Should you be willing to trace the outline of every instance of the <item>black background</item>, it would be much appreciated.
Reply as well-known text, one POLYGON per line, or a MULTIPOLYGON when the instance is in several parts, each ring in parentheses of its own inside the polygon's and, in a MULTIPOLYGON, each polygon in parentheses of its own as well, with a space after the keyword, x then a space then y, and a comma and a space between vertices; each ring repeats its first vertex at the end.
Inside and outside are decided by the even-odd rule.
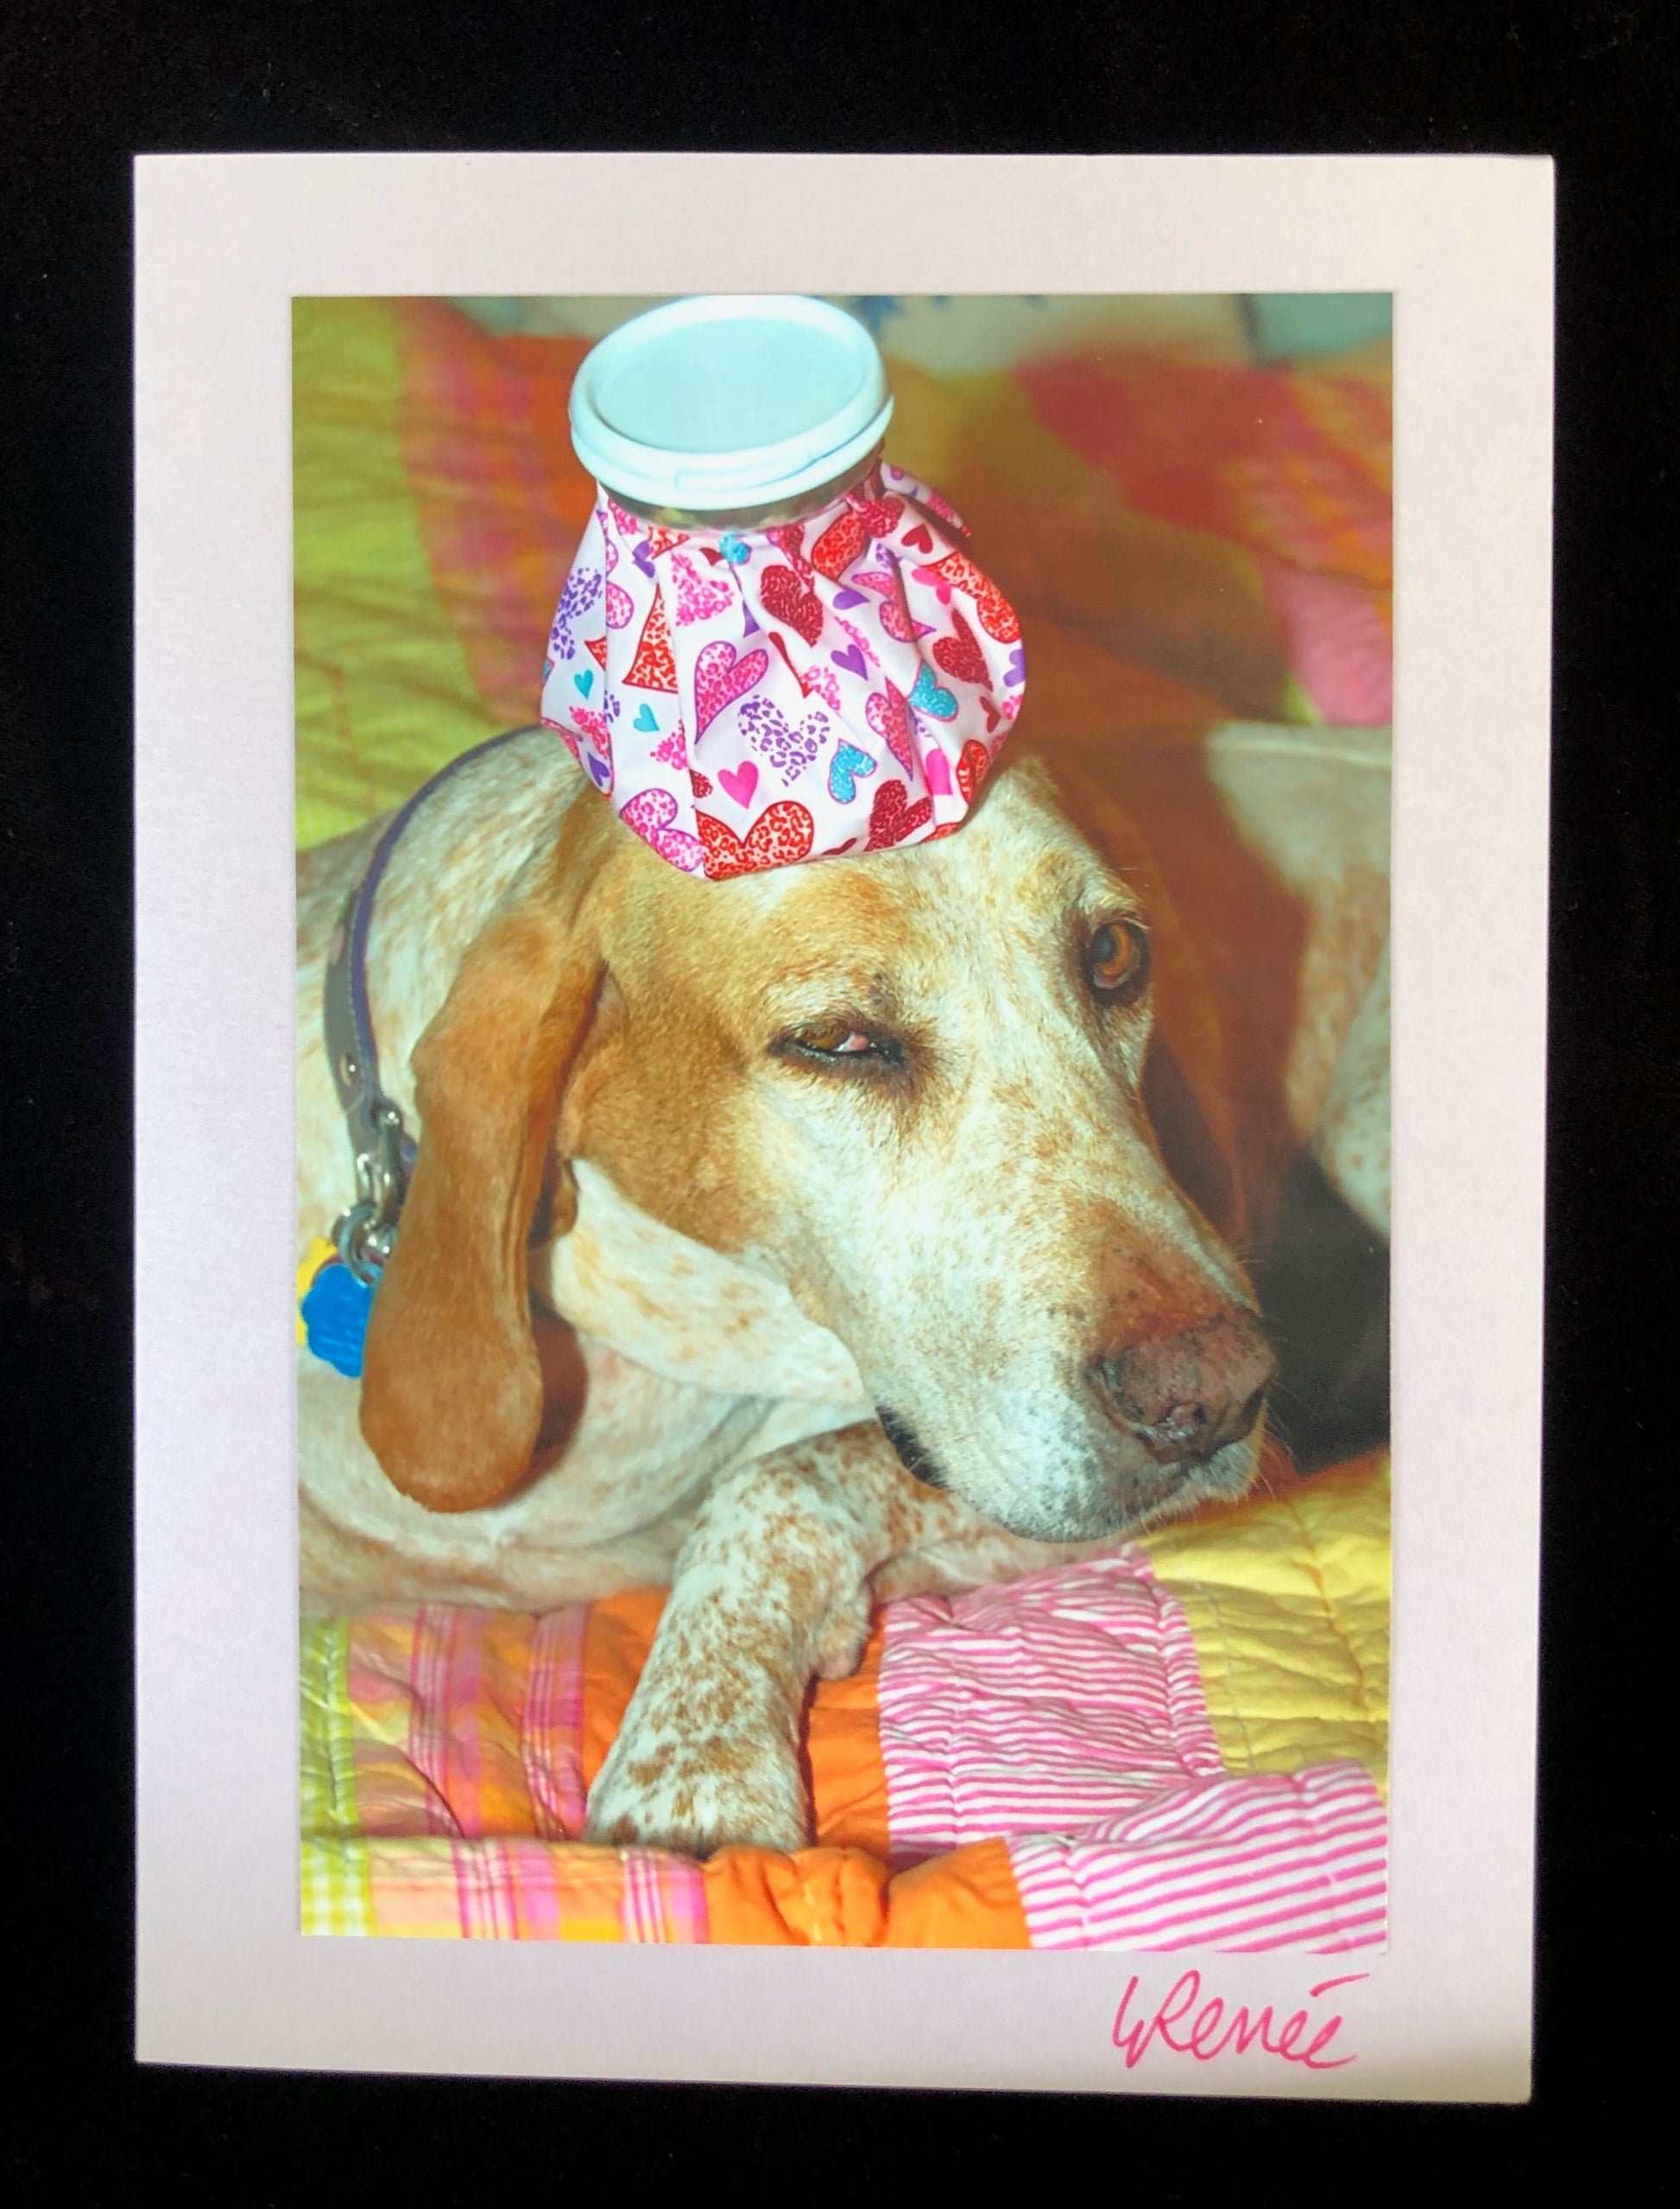
POLYGON ((934 9, 764 8, 737 32, 720 9, 12 5, 0 22, 0 987, 7 1117, 0 1141, 7 1620, 16 1634, 4 1729, 12 1871, 5 1916, 25 1936, 1 1983, 25 2072, 8 2123, 6 2162, 26 2200, 125 2200, 144 2182, 202 2188, 212 2202, 292 2203, 325 2187, 425 2187, 430 2200, 476 2201, 489 2189, 644 2188, 672 2182, 815 2194, 1026 2177, 1044 2194, 1187 2201, 1240 2184, 1262 2200, 1418 2172, 1448 2189, 1615 2177, 1640 2162, 1671 2117, 1671 1628, 1676 1581, 1676 162, 1680 54, 1668 0, 1443 7, 1064 5, 993 18, 934 9), (1558 161, 1558 343, 1549 1325, 1536 2100, 1519 2111, 320 2079, 140 2068, 131 2060, 130 158, 140 152, 600 148, 951 152, 1538 152, 1558 161), (1650 1962, 1629 1957, 1619 1928, 1640 1931, 1650 1962))

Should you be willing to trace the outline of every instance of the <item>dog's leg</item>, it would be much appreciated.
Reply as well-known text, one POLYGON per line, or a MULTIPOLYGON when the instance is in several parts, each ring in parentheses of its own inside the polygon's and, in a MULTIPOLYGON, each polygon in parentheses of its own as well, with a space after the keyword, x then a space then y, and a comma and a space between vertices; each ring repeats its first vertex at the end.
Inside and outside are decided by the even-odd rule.
POLYGON ((798 1751, 805 1691, 814 1673, 834 1678, 856 1669, 868 1632, 870 1575, 889 1557, 974 1520, 966 1506, 919 1488, 874 1422, 774 1451, 722 1480, 708 1497, 673 1568, 672 1589, 652 1650, 621 1729, 590 1796, 587 1838, 601 1843, 657 1845, 701 1856, 732 1843, 797 1849, 809 1843, 809 1812, 798 1751))

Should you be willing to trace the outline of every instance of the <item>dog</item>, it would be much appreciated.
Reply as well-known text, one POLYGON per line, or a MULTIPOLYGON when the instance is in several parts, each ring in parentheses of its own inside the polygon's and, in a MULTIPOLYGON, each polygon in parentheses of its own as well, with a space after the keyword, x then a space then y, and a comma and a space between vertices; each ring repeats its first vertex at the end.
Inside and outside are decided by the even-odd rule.
MULTIPOLYGON (((407 825, 380 887, 365 972, 386 1088, 420 1142, 398 1234, 371 1307, 359 1384, 300 1349, 300 1564, 306 1613, 429 1600, 543 1611, 649 1584, 670 1589, 650 1658, 589 1802, 586 1839, 707 1853, 736 1843, 795 1850, 810 1840, 799 1728, 809 1683, 856 1669, 875 1603, 1023 1574, 1248 1489, 1260 1460, 1273 1359, 1239 1256, 1246 1206, 1204 975, 1140 890, 1123 811, 1077 765, 1016 737, 957 833, 921 845, 707 883, 671 868, 620 823, 548 730, 505 742, 431 794, 407 825)), ((299 875, 299 1258, 346 1208, 351 1156, 321 1032, 324 975, 342 910, 380 834, 380 824, 301 855, 299 875)))

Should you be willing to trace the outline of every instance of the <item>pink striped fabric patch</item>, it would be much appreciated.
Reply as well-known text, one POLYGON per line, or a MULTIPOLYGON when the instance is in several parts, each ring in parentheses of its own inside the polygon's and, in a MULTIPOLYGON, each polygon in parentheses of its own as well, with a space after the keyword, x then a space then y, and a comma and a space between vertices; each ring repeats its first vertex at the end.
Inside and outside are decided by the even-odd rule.
POLYGON ((1042 1836, 1011 1840, 1012 1865, 1033 1944, 1042 1948, 1123 1947, 1153 1951, 1203 1947, 1241 1953, 1284 1949, 1329 1953, 1385 1945, 1386 1834, 1384 1806, 1368 1774, 1358 1763, 1342 1763, 1292 1774, 1237 1775, 1168 1794, 1142 1810, 1095 1825, 1076 1840, 1042 1836))
POLYGON ((1034 1946, 1342 1949, 1384 1941, 1386 1824, 1380 1796, 1362 1766, 1339 1764, 1292 1775, 1228 1775, 1209 1720, 1193 1640, 1181 1606, 1157 1581, 1142 1552, 1132 1548, 1002 1587, 900 1602, 889 1611, 878 1693, 894 1862, 902 1865, 995 1835, 1007 1838, 1034 1946))
POLYGON ((1224 1774, 1205 1707, 1194 1643, 1182 1608, 1155 1581, 1141 1552, 1130 1550, 1054 1569, 1001 1587, 904 1600, 889 1610, 878 1690, 881 1747, 888 1783, 889 1830, 895 1857, 913 1860, 997 1835, 1073 1832, 1192 1782, 1224 1774))

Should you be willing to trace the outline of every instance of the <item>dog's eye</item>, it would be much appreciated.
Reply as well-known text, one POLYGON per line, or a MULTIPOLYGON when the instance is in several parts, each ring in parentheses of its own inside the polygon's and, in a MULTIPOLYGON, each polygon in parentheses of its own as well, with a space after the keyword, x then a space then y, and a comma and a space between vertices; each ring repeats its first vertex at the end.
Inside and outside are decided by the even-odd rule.
POLYGON ((843 1021, 835 1021, 799 1030, 793 1038, 801 1048, 814 1054, 826 1057, 863 1056, 875 1047, 870 1037, 843 1021))
POLYGON ((786 1038, 783 1045, 808 1058, 849 1063, 882 1063, 895 1066, 902 1063, 903 1051, 894 1038, 864 1032, 843 1019, 799 1028, 786 1038))
POLYGON ((1148 944, 1142 929, 1127 920, 1107 923, 1095 933, 1087 950, 1086 964, 1092 988, 1105 1002, 1128 1003, 1141 993, 1148 974, 1148 944))

